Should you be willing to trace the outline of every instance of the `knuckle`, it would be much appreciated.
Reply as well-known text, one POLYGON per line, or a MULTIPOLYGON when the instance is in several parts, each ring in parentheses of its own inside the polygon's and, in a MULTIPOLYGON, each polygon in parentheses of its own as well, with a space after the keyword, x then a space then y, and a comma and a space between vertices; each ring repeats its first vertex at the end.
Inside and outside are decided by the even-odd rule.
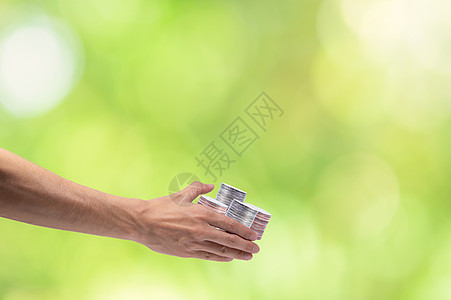
POLYGON ((195 246, 192 240, 190 239, 186 239, 182 241, 181 240, 180 247, 180 248, 186 251, 192 250, 196 247, 193 246, 195 246))
POLYGON ((211 211, 208 209, 204 207, 200 207, 202 208, 198 210, 198 218, 201 220, 206 222, 212 218, 212 215, 213 211, 211 211))
POLYGON ((201 222, 195 226, 194 235, 195 239, 198 240, 203 240, 209 236, 210 234, 211 226, 202 222, 201 222))
POLYGON ((229 251, 227 251, 227 247, 226 246, 222 246, 219 248, 219 252, 223 254, 225 254, 229 251))
POLYGON ((208 232, 207 230, 203 228, 199 228, 196 232, 195 235, 195 239, 200 240, 201 240, 206 236, 208 232))
POLYGON ((194 238, 200 235, 203 231, 203 226, 199 224, 195 224, 192 226, 192 230, 190 230, 191 239, 192 238, 194 238))
POLYGON ((229 240, 230 244, 234 245, 235 244, 238 242, 238 239, 236 235, 230 235, 229 240))
POLYGON ((197 227, 192 227, 191 230, 188 231, 186 235, 187 240, 190 241, 196 240, 196 239, 199 235, 199 230, 201 230, 197 227))
POLYGON ((190 184, 190 188, 194 190, 200 189, 200 188, 202 185, 202 183, 198 181, 194 181, 190 184))
POLYGON ((205 216, 205 211, 203 206, 199 204, 200 205, 194 205, 192 208, 193 211, 192 212, 193 217, 197 219, 203 220, 205 216))
POLYGON ((169 199, 173 201, 175 203, 180 203, 183 198, 183 194, 182 191, 180 191, 175 193, 174 193, 170 195, 169 194, 169 199))
POLYGON ((211 210, 201 205, 197 205, 193 208, 194 210, 194 216, 199 220, 204 221, 202 222, 207 222, 210 220, 214 218, 214 212, 211 210))
POLYGON ((227 226, 228 231, 233 232, 234 234, 238 227, 238 222, 233 219, 229 220, 228 221, 227 226))
POLYGON ((194 251, 198 250, 199 248, 200 250, 200 243, 199 243, 195 241, 191 241, 189 244, 189 250, 194 251))

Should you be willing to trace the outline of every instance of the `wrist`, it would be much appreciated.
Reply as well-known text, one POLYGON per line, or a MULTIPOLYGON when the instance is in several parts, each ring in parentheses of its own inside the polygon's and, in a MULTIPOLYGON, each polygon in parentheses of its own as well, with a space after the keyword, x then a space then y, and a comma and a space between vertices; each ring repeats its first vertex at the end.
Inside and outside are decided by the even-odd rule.
POLYGON ((134 241, 140 243, 142 243, 145 233, 145 227, 143 218, 144 212, 148 205, 148 201, 134 198, 127 198, 126 201, 127 205, 126 210, 129 216, 129 220, 126 224, 124 231, 124 239, 134 241))

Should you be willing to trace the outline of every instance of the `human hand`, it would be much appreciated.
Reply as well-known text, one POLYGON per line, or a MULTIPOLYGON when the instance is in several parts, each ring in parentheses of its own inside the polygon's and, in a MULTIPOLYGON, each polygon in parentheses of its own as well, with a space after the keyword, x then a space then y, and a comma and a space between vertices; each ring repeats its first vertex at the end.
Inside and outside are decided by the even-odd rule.
POLYGON ((237 221, 200 205, 193 204, 192 201, 202 194, 210 192, 215 186, 201 183, 196 181, 183 190, 173 194, 143 202, 138 218, 138 236, 135 240, 153 250, 160 253, 182 257, 187 257, 226 262, 234 260, 232 259, 250 260, 253 254, 259 251, 259 246, 251 241, 256 240, 256 234, 251 230, 237 221), (226 230, 226 232, 218 230, 217 227, 226 230))

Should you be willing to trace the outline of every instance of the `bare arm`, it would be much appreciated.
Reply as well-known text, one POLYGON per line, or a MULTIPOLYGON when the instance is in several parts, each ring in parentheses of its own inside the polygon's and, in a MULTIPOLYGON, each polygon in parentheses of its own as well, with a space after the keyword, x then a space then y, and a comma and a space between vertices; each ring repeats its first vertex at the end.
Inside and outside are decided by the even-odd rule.
POLYGON ((192 257, 220 261, 229 261, 233 259, 250 259, 259 249, 257 245, 249 240, 256 240, 256 234, 238 222, 201 206, 190 203, 199 195, 210 192, 214 186, 195 182, 185 189, 175 194, 146 201, 138 199, 120 197, 105 193, 74 183, 28 161, 10 152, 0 148, 0 216, 31 224, 53 228, 135 241, 144 245, 157 252, 183 257, 192 257), (222 228, 232 233, 221 232, 214 227, 222 228))

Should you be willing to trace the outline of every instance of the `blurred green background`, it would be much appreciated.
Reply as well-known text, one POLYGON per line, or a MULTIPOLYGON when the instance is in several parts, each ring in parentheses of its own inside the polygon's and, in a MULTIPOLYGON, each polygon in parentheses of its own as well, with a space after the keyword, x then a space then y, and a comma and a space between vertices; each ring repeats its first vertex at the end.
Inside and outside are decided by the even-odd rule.
POLYGON ((269 123, 267 132, 259 131, 260 138, 217 180, 213 197, 221 180, 248 192, 248 201, 271 212, 273 216, 260 244, 261 252, 249 262, 236 261, 225 264, 163 256, 131 242, 35 227, 4 219, 0 219, 0 299, 362 299, 451 299, 450 147, 451 45, 451 4, 446 0, 347 0, 213 1, 139 0, 117 1, 95 0, 20 1, 0 0, 0 126, 0 146, 75 182, 117 195, 147 199, 166 195, 171 178, 182 172, 193 172, 206 182, 211 182, 196 166, 195 157, 229 125, 263 90, 286 112, 269 123), (40 27, 40 31, 21 31, 40 27))

